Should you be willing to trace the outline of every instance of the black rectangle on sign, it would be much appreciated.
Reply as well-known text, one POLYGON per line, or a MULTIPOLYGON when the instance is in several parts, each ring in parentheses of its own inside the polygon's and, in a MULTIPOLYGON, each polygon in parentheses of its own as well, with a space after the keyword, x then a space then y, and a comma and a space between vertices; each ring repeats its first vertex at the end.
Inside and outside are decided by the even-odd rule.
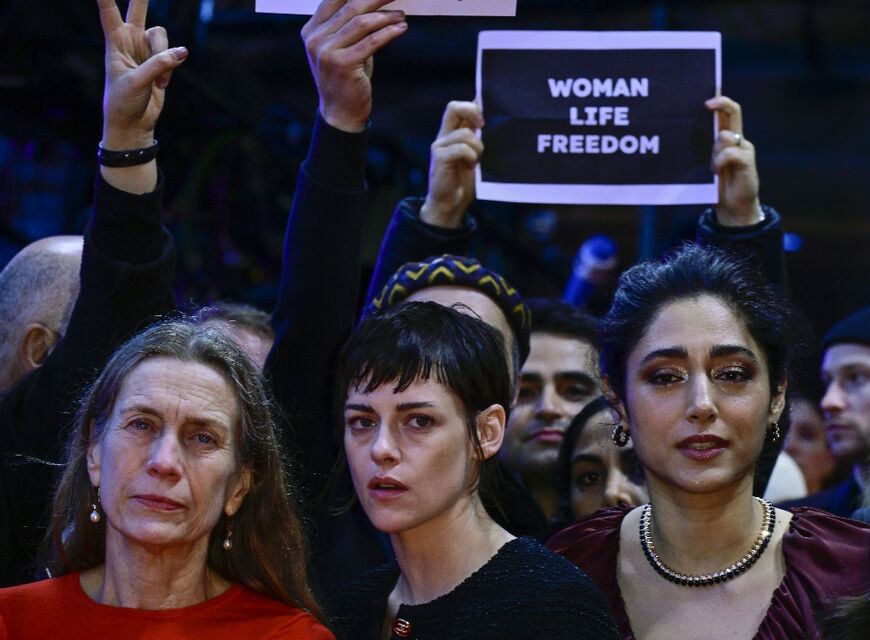
POLYGON ((486 125, 482 133, 485 150, 481 164, 482 180, 489 182, 543 184, 651 185, 672 184, 713 184, 714 177, 709 166, 713 137, 713 116, 704 106, 704 101, 716 94, 715 57, 714 49, 528 50, 484 49, 481 61, 482 101, 486 125))

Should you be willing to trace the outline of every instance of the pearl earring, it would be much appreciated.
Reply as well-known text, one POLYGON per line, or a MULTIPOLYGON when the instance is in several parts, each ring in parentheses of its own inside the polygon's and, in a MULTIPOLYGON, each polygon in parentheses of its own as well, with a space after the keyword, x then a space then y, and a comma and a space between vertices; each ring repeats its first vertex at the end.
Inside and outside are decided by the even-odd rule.
POLYGON ((101 515, 98 506, 100 502, 99 487, 93 487, 92 496, 91 511, 89 515, 90 521, 95 524, 99 523, 101 520, 101 515))

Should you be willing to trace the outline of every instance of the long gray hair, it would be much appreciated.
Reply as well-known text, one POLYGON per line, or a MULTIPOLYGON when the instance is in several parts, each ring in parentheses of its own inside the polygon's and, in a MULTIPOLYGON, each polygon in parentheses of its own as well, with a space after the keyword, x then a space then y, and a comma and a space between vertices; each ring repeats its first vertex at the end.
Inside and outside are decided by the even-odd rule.
POLYGON ((115 352, 99 376, 83 396, 68 446, 67 463, 55 495, 48 543, 51 548, 48 565, 54 576, 88 569, 105 562, 106 527, 105 519, 96 524, 89 521, 93 492, 87 468, 87 450, 92 443, 102 438, 115 401, 126 378, 140 364, 149 358, 163 357, 205 365, 222 374, 234 390, 239 408, 235 454, 239 467, 251 469, 251 487, 232 522, 234 551, 228 552, 221 547, 227 517, 223 514, 210 535, 207 556, 208 567, 227 580, 242 584, 278 600, 307 610, 322 620, 322 615, 308 584, 306 543, 294 502, 289 494, 273 413, 273 405, 261 374, 237 345, 220 330, 183 319, 162 322, 133 337, 115 352))

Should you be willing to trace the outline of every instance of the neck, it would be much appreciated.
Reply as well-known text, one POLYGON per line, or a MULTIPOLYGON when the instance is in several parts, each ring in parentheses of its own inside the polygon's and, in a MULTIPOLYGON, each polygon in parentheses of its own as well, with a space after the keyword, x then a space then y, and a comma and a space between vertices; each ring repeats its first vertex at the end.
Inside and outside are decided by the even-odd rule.
POLYGON ((154 610, 186 607, 201 603, 226 591, 230 586, 228 582, 208 570, 206 563, 208 538, 193 544, 170 548, 144 546, 124 538, 110 529, 107 533, 106 556, 105 564, 82 574, 82 586, 90 598, 104 605, 147 610, 154 610))
POLYGON ((391 598, 398 603, 417 604, 428 602, 451 591, 492 558, 503 545, 514 537, 493 521, 486 512, 478 497, 475 493, 470 499, 462 501, 455 508, 437 518, 411 530, 391 535, 391 541, 402 573, 391 598), (462 541, 458 545, 450 541, 462 541))
POLYGON ((752 496, 752 475, 739 486, 712 494, 691 494, 660 491, 655 482, 650 482, 649 486, 652 509, 652 537, 662 561, 674 570, 691 575, 697 575, 719 570, 744 556, 753 545, 761 529, 763 510, 752 496))

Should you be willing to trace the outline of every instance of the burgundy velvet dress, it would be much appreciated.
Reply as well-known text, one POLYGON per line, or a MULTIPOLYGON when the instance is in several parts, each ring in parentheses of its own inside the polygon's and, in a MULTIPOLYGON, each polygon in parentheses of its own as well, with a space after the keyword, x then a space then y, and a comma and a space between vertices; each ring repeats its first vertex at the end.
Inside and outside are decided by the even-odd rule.
MULTIPOLYGON (((822 638, 822 618, 829 610, 831 604, 844 597, 865 594, 870 588, 870 525, 809 508, 795 508, 788 531, 784 535, 782 546, 786 565, 785 577, 773 594, 768 610, 755 635, 754 640, 781 640, 785 638, 822 638)), ((616 572, 620 525, 631 507, 618 507, 602 510, 590 518, 561 531, 548 541, 547 547, 575 563, 597 584, 608 600, 621 635, 625 640, 635 640, 617 582, 616 572)))

